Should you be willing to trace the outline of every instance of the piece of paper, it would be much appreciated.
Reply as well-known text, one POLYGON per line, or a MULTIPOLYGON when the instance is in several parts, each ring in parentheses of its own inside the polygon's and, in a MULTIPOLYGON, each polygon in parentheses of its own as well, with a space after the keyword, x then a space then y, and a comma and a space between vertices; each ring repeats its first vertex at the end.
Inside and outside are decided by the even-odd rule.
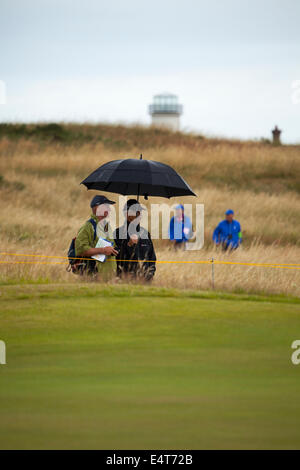
MULTIPOLYGON (((97 243, 95 247, 96 248, 103 248, 108 246, 112 246, 112 243, 109 241, 105 239, 101 238, 99 238, 97 243)), ((92 258, 103 263, 106 259, 106 255, 102 254, 97 254, 99 255, 93 255, 92 258)))

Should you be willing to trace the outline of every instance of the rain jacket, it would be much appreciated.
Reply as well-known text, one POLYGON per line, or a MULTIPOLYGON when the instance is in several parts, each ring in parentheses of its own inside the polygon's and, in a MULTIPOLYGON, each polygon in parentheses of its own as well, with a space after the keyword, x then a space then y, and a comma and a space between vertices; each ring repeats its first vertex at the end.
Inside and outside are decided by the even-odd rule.
POLYGON ((122 226, 116 229, 114 233, 115 245, 119 252, 116 257, 117 265, 117 276, 121 278, 123 274, 128 274, 135 278, 138 277, 142 277, 149 282, 154 276, 156 269, 156 257, 154 247, 149 232, 144 228, 137 225, 136 230, 136 234, 138 237, 138 242, 132 246, 127 246, 130 239, 128 232, 128 224, 126 221, 122 226), (129 260, 135 260, 132 262, 129 260), (140 263, 136 261, 142 261, 140 263))
POLYGON ((192 236, 193 229, 192 228, 192 224, 190 219, 188 216, 184 216, 183 220, 178 220, 178 218, 174 217, 171 218, 169 226, 169 238, 171 241, 176 240, 177 243, 180 243, 188 241, 192 236))
MULTIPOLYGON (((104 225, 99 223, 98 219, 93 213, 91 217, 97 224, 96 234, 96 238, 94 238, 94 229, 92 224, 87 220, 82 227, 81 227, 75 240, 75 249, 76 257, 80 257, 83 253, 91 248, 95 248, 96 245, 100 237, 110 241, 113 243, 113 233, 110 226, 107 221, 104 225)), ((88 266, 88 270, 93 271, 95 266, 97 271, 104 273, 104 271, 107 275, 113 273, 115 265, 111 256, 109 256, 104 263, 91 259, 91 261, 87 261, 88 266)))
POLYGON ((215 243, 219 243, 223 244, 224 248, 237 248, 242 241, 242 235, 240 223, 236 220, 233 220, 230 224, 226 219, 221 222, 218 225, 215 229, 213 233, 213 240, 215 243))

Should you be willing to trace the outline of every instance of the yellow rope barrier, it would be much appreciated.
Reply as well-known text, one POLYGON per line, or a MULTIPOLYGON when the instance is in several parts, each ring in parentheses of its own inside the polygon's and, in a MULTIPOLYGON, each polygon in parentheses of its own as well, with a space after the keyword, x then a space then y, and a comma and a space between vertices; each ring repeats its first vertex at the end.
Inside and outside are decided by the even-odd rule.
POLYGON ((44 261, 46 262, 40 261, 0 261, 0 264, 65 264, 65 262, 61 261, 62 262, 58 262, 44 261))
MULTIPOLYGON (((70 259, 87 260, 91 260, 91 258, 75 257, 70 257, 58 255, 48 255, 38 254, 18 253, 14 253, 0 252, 0 256, 23 256, 34 257, 53 258, 57 258, 69 260, 70 259)), ((240 262, 222 261, 214 260, 214 263, 225 264, 242 264, 258 266, 296 266, 300 266, 300 263, 246 263, 240 262)), ((172 260, 163 260, 159 262, 174 263, 211 263, 211 260, 196 260, 192 261, 172 260)), ((128 260, 119 260, 122 261, 130 261, 128 260)), ((129 260, 132 261, 138 261, 136 260, 129 260)), ((151 262, 153 261, 148 261, 151 262)))
MULTIPOLYGON (((254 263, 240 262, 212 260, 196 260, 192 261, 186 260, 185 261, 179 260, 157 260, 156 263, 163 264, 210 264, 237 265, 259 267, 266 267, 284 269, 300 269, 300 264, 282 263, 283 264, 275 263, 254 263)), ((0 264, 65 264, 65 261, 0 261, 0 264)), ((28 254, 20 253, 0 253, 1 256, 21 256, 49 258, 58 258, 62 259, 69 260, 69 258, 64 256, 28 254)), ((117 260, 123 262, 137 262, 141 261, 146 262, 153 262, 148 260, 117 260)), ((78 258, 70 258, 71 259, 77 259, 82 261, 86 260, 90 260, 91 258, 78 258)), ((106 261, 116 261, 113 259, 109 259, 106 261)))

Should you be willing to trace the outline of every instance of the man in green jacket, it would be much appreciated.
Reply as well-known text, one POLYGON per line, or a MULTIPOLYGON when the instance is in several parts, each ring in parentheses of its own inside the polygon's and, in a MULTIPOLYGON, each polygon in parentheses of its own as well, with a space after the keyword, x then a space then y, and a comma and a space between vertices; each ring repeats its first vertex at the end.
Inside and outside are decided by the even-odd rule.
MULTIPOLYGON (((112 242, 113 243, 113 234, 109 223, 107 220, 110 210, 110 205, 115 204, 114 202, 101 195, 97 195, 92 200, 90 204, 92 211, 91 217, 80 229, 75 241, 75 247, 76 257, 90 258, 94 255, 104 254, 110 261, 110 257, 119 254, 112 244, 112 246, 108 246, 101 248, 95 248, 100 237, 112 242)), ((107 276, 114 272, 114 262, 103 263, 91 259, 91 261, 86 261, 86 269, 89 274, 93 274, 99 272, 107 277, 107 276)))

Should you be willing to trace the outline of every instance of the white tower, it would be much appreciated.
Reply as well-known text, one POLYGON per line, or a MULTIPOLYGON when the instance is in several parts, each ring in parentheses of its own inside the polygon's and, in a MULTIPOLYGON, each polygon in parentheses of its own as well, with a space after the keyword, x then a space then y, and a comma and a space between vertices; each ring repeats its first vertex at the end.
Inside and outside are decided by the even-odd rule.
POLYGON ((149 107, 149 112, 152 117, 152 125, 158 127, 163 127, 168 128, 174 131, 178 131, 180 126, 179 117, 182 113, 183 109, 182 105, 178 104, 178 97, 175 95, 167 93, 163 93, 165 94, 155 95, 152 103, 149 107))

